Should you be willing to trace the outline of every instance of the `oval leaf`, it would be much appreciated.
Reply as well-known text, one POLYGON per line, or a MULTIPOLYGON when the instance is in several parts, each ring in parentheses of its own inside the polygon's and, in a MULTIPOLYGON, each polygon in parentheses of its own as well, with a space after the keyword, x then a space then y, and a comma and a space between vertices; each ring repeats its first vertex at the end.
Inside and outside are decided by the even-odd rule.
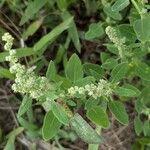
POLYGON ((150 40, 150 30, 148 30, 150 25, 150 15, 146 15, 144 16, 140 19, 136 20, 133 25, 133 27, 137 36, 137 37, 141 42, 145 42, 150 40))
POLYGON ((108 117, 106 113, 101 107, 97 106, 96 107, 92 107, 91 109, 87 111, 87 117, 92 121, 98 125, 104 128, 108 128, 109 126, 109 122, 108 117))
POLYGON ((119 96, 130 97, 134 97, 138 96, 136 91, 135 90, 123 87, 119 87, 115 89, 115 93, 119 96))
POLYGON ((76 132, 79 137, 86 142, 90 144, 96 144, 101 143, 102 139, 92 127, 78 114, 75 114, 75 115, 70 121, 71 126, 76 132))
POLYGON ((128 64, 126 63, 122 63, 120 64, 119 64, 112 70, 111 75, 111 79, 113 83, 116 83, 117 82, 123 78, 124 78, 128 70, 128 64))
POLYGON ((48 140, 49 140, 54 137, 59 130, 59 129, 61 125, 61 124, 58 120, 54 115, 52 111, 48 111, 50 112, 47 112, 44 118, 44 122, 42 128, 42 133, 43 139, 47 141, 48 140))
POLYGON ((121 102, 117 101, 109 101, 108 105, 110 110, 117 120, 121 123, 126 125, 127 123, 128 125, 129 120, 128 115, 123 104, 121 102))
POLYGON ((32 105, 32 100, 29 96, 25 95, 27 96, 24 96, 23 100, 19 108, 18 112, 17 116, 18 114, 18 117, 22 116, 22 115, 28 111, 28 110, 32 105))
POLYGON ((104 30, 101 23, 92 23, 91 25, 90 23, 89 29, 85 34, 85 39, 88 40, 93 40, 93 39, 101 37, 103 34, 104 36, 104 30))
POLYGON ((129 0, 118 0, 113 4, 112 9, 114 11, 121 11, 122 10, 130 4, 129 0))
POLYGON ((55 102, 53 101, 51 101, 51 108, 53 113, 58 120, 63 124, 68 125, 69 121, 69 118, 67 114, 63 108, 61 107, 63 106, 61 106, 55 102))
POLYGON ((143 124, 139 117, 135 117, 134 122, 134 128, 137 135, 138 135, 138 137, 143 130, 143 124))
POLYGON ((83 71, 81 62, 79 58, 76 54, 73 54, 69 60, 66 67, 65 72, 67 78, 74 82, 78 80, 83 78, 83 71))

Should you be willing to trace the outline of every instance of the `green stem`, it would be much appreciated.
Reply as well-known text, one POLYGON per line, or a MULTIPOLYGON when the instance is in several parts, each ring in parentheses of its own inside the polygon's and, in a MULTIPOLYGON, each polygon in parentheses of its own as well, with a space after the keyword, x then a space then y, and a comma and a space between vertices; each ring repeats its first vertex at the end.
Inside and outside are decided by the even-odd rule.
POLYGON ((132 3, 140 15, 142 14, 141 10, 137 4, 135 0, 131 0, 132 3))

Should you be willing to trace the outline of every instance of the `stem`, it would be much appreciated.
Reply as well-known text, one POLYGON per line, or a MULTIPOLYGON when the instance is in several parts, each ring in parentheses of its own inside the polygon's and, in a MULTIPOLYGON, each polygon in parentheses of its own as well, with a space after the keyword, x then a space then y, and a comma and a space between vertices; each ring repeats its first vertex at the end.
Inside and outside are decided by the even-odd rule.
POLYGON ((131 0, 132 3, 140 15, 142 14, 141 10, 137 4, 135 0, 131 0))

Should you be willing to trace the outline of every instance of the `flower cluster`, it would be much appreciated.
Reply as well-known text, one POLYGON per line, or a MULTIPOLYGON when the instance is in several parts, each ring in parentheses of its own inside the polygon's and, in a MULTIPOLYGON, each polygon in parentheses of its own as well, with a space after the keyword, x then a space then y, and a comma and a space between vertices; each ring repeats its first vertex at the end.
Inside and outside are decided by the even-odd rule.
POLYGON ((76 94, 85 95, 92 97, 95 99, 97 99, 99 97, 104 96, 108 97, 113 93, 113 89, 111 83, 110 83, 107 81, 103 79, 100 79, 98 83, 96 84, 98 85, 93 84, 89 84, 84 86, 85 87, 80 87, 76 86, 69 88, 68 91, 69 96, 74 97, 76 94))
POLYGON ((122 58, 123 56, 123 50, 127 49, 126 48, 125 41, 127 40, 125 38, 121 38, 119 37, 116 29, 110 26, 108 26, 105 31, 106 31, 106 33, 111 41, 113 42, 118 49, 120 57, 122 58))
MULTIPOLYGON (((34 70, 36 67, 27 68, 23 65, 18 62, 18 58, 16 56, 16 50, 13 50, 11 49, 13 44, 13 38, 9 33, 5 33, 2 39, 7 42, 6 43, 4 47, 5 47, 5 50, 9 51, 9 56, 6 57, 6 60, 10 62, 10 71, 11 73, 16 75, 15 82, 12 86, 12 88, 15 92, 19 92, 23 94, 29 94, 31 98, 33 98, 39 100, 40 100, 41 97, 46 95, 51 90, 53 90, 53 86, 51 85, 46 77, 37 76, 34 71, 34 70)), ((68 89, 67 93, 62 93, 61 92, 60 97, 70 96, 68 97, 73 97, 77 94, 87 96, 94 97, 92 98, 96 99, 99 97, 104 96, 108 97, 112 94, 113 90, 111 83, 103 79, 102 79, 96 84, 88 84, 83 87, 81 87, 75 86, 68 89)))
POLYGON ((16 56, 16 50, 13 50, 11 49, 13 44, 13 38, 9 33, 5 33, 3 37, 2 38, 3 41, 6 41, 5 47, 4 45, 5 50, 9 51, 9 56, 6 57, 6 61, 9 61, 10 63, 10 69, 9 69, 11 73, 16 75, 15 82, 12 86, 12 88, 15 92, 19 92, 23 94, 28 94, 33 98, 39 100, 40 100, 41 97, 44 96, 47 91, 51 89, 51 85, 49 83, 47 78, 39 76, 36 75, 34 71, 35 67, 28 68, 28 69, 23 65, 21 65, 18 61, 17 57, 16 56))
POLYGON ((8 33, 5 33, 3 37, 2 36, 2 40, 6 42, 5 46, 4 47, 5 50, 8 51, 12 48, 14 38, 8 33))

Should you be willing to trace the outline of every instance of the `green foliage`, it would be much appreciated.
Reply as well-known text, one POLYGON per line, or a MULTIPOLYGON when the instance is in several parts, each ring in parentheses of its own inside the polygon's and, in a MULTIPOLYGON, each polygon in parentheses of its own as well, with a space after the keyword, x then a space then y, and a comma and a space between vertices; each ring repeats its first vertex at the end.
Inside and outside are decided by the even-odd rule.
POLYGON ((18 115, 17 113, 18 117, 22 116, 22 115, 28 111, 28 110, 32 105, 32 99, 30 97, 26 96, 24 96, 23 100, 19 108, 18 113, 18 115))
POLYGON ((48 140, 54 137, 58 131, 61 125, 61 124, 58 120, 54 115, 52 112, 53 111, 48 111, 50 112, 47 112, 44 118, 44 121, 42 129, 42 135, 45 140, 48 140))
POLYGON ((102 139, 101 138, 96 132, 79 114, 74 114, 76 115, 72 118, 70 123, 73 129, 74 129, 81 139, 88 143, 93 144, 101 143, 102 139))
POLYGON ((15 150, 15 142, 16 136, 18 136, 22 131, 23 133, 24 128, 20 127, 13 130, 13 131, 8 134, 8 140, 6 145, 4 149, 5 150, 11 150, 9 149, 15 150))
POLYGON ((150 5, 144 1, 137 0, 118 0, 114 1, 104 0, 84 0, 82 3, 78 0, 55 0, 51 1, 45 0, 33 0, 25 1, 15 0, 11 1, 3 0, 0 4, 0 8, 5 11, 6 10, 2 8, 7 6, 8 15, 3 20, 3 13, 1 16, 0 36, 8 29, 14 37, 14 46, 9 35, 3 38, 2 46, 4 45, 3 51, 0 51, 0 60, 1 64, 0 71, 0 78, 5 78, 12 80, 14 93, 13 98, 21 102, 16 119, 22 128, 15 129, 6 137, 7 143, 4 140, 5 150, 15 149, 15 140, 18 135, 24 131, 23 133, 29 140, 33 141, 42 138, 48 142, 50 140, 58 146, 62 148, 60 145, 59 140, 73 141, 79 137, 85 142, 89 144, 89 150, 98 150, 99 146, 103 141, 101 135, 103 131, 110 127, 111 113, 117 121, 124 125, 134 122, 134 129, 137 136, 133 148, 144 149, 149 149, 150 143, 150 103, 149 99, 150 95, 150 62, 149 58, 150 48, 150 12, 150 5), (135 117, 130 117, 130 111, 125 111, 130 108, 130 104, 134 110, 135 117), (9 46, 16 50, 5 51, 9 46), (17 26, 19 19, 21 28, 17 26), (19 85, 16 89, 13 85, 19 85), (25 90, 19 90, 26 86, 25 90), (20 16, 15 18, 14 16, 20 16))
POLYGON ((143 124, 139 117, 136 117, 134 120, 134 125, 135 131, 137 135, 141 135, 140 134, 143 130, 143 124))
POLYGON ((109 126, 109 122, 108 117, 106 113, 101 107, 97 106, 96 106, 94 107, 93 107, 89 110, 87 112, 87 117, 92 121, 98 125, 104 128, 108 128, 109 126))
POLYGON ((81 62, 79 58, 75 53, 74 55, 72 55, 67 64, 65 71, 66 77, 72 81, 73 82, 77 81, 78 80, 83 78, 83 71, 81 62))
POLYGON ((147 30, 150 25, 150 15, 146 14, 148 15, 143 16, 142 18, 135 21, 133 26, 136 33, 138 39, 142 42, 144 42, 149 41, 150 37, 150 31, 148 30, 147 30))
POLYGON ((114 11, 121 11, 122 10, 129 5, 130 1, 129 3, 129 0, 118 0, 113 4, 112 9, 114 11))
POLYGON ((108 104, 110 110, 117 120, 121 123, 125 125, 128 124, 129 120, 128 115, 123 104, 121 102, 117 101, 110 101, 108 104))
POLYGON ((43 1, 39 0, 35 0, 30 2, 29 3, 21 19, 20 24, 21 25, 22 25, 34 17, 34 16, 47 2, 47 0, 41 0, 43 1))
POLYGON ((128 69, 128 64, 126 63, 122 63, 118 64, 112 71, 111 74, 112 82, 114 83, 118 82, 118 81, 126 76, 128 69))
POLYGON ((104 36, 104 31, 103 27, 101 23, 92 23, 91 25, 90 23, 89 29, 85 34, 85 39, 88 40, 95 40, 93 39, 98 38, 102 36, 103 34, 104 36))
POLYGON ((63 124, 67 125, 69 123, 69 119, 68 115, 61 105, 58 104, 54 102, 51 102, 51 108, 53 113, 58 120, 63 124))
POLYGON ((36 43, 35 42, 34 49, 35 51, 39 51, 40 50, 48 43, 54 42, 52 41, 55 40, 56 37, 62 33, 62 32, 70 27, 70 23, 72 22, 72 17, 66 20, 62 23, 56 27, 54 28, 56 29, 54 29, 49 33, 43 37, 36 43))

